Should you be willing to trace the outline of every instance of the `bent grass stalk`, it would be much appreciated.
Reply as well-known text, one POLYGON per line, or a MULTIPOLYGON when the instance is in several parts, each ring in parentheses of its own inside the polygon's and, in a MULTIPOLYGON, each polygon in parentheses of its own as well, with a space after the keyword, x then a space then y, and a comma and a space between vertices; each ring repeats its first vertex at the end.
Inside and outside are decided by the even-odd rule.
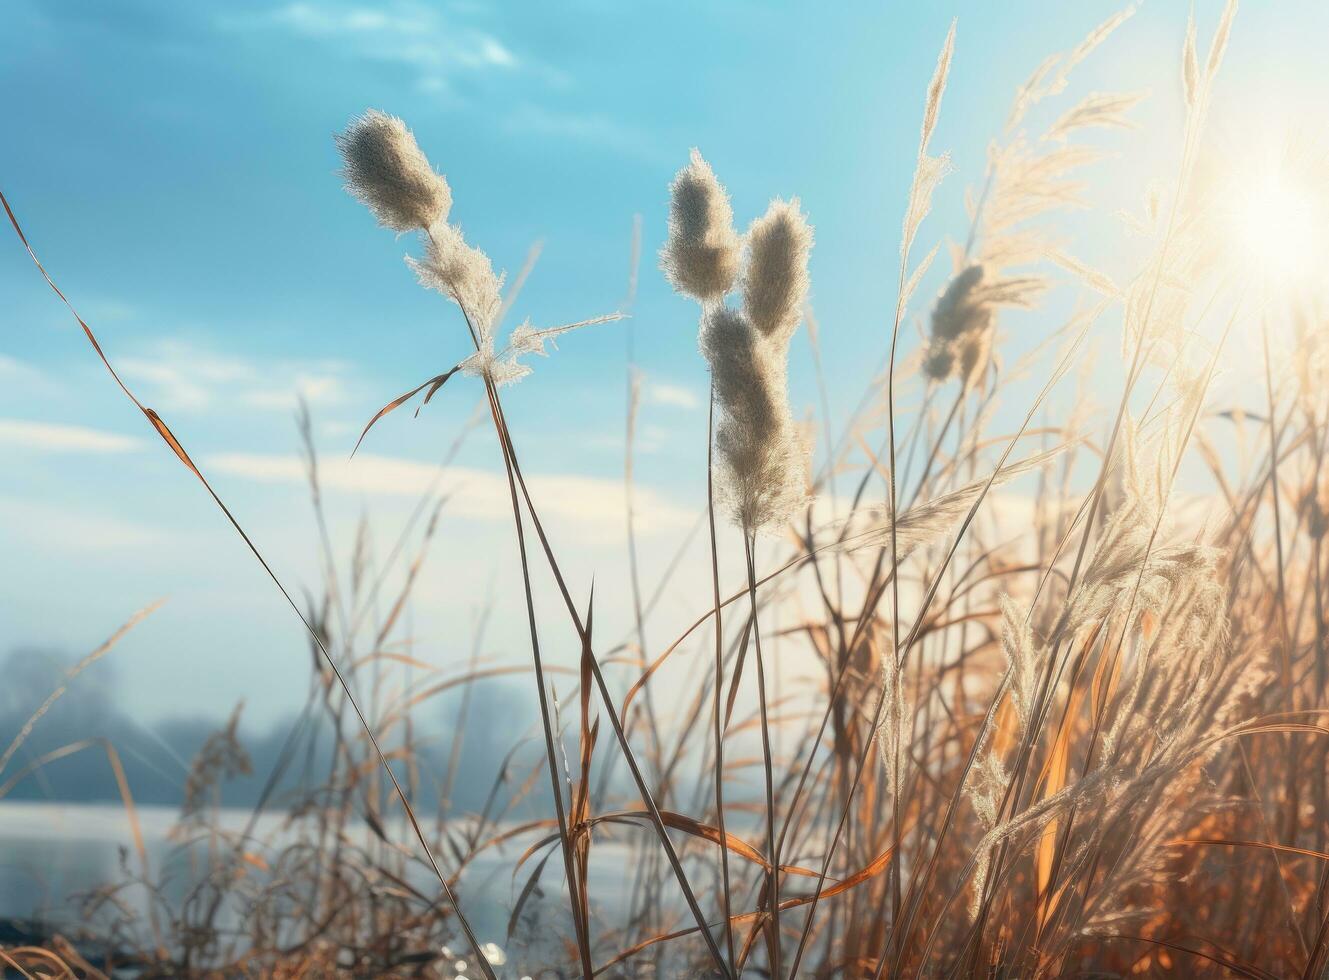
POLYGON ((92 331, 51 278, 28 242, 4 194, 0 191, 0 201, 12 226, 40 273, 77 321, 101 362, 123 393, 145 417, 178 458, 197 478, 299 619, 335 677, 373 748, 379 763, 386 772, 421 847, 485 976, 491 980, 496 978, 429 844, 410 803, 341 671, 319 635, 243 528, 163 420, 155 411, 143 405, 115 372, 92 331))
MULTIPOLYGON (((78 321, 113 379, 213 498, 310 632, 314 676, 242 834, 203 811, 185 830, 205 853, 209 875, 177 913, 145 859, 129 874, 159 918, 134 931, 141 962, 180 972, 401 975, 445 965, 441 939, 465 931, 479 971, 488 966, 452 892, 482 857, 516 844, 527 877, 510 912, 509 939, 539 932, 541 876, 562 863, 554 931, 540 967, 601 976, 637 969, 873 976, 1186 972, 1316 976, 1329 960, 1323 766, 1326 754, 1322 541, 1329 529, 1319 320, 1294 308, 1296 360, 1284 371, 1275 356, 1282 311, 1262 305, 1263 377, 1230 395, 1213 386, 1221 352, 1250 314, 1207 221, 1223 194, 1205 183, 1203 125, 1235 9, 1229 2, 1202 63, 1193 20, 1179 49, 1185 118, 1175 179, 1124 221, 1148 242, 1123 286, 1064 251, 1039 216, 1079 204, 1079 170, 1102 154, 1073 138, 1085 126, 1123 128, 1134 94, 1088 95, 1055 106, 1072 70, 1128 18, 1127 9, 1033 72, 993 147, 916 348, 904 326, 935 255, 915 241, 947 163, 930 152, 955 35, 948 36, 928 90, 902 235, 893 315, 875 376, 838 433, 831 425, 821 335, 811 337, 826 447, 811 475, 786 385, 789 336, 805 318, 810 227, 796 204, 777 200, 740 235, 726 191, 698 152, 675 178, 663 270, 674 289, 698 301, 709 380, 706 506, 652 588, 636 442, 651 402, 641 397, 630 330, 624 485, 628 566, 620 641, 604 637, 606 613, 574 598, 520 461, 499 388, 531 372, 523 360, 572 327, 519 327, 495 341, 537 250, 509 288, 448 220, 453 196, 399 119, 369 113, 343 148, 353 189, 387 227, 422 232, 421 280, 460 305, 474 353, 375 414, 365 431, 415 396, 427 403, 458 374, 480 379, 508 485, 531 651, 519 667, 483 656, 478 626, 465 663, 444 671, 418 650, 408 611, 440 517, 434 481, 380 567, 365 525, 358 528, 349 579, 339 577, 308 416, 301 421, 315 523, 320 597, 298 605, 164 422, 121 382, 86 323, 78 321), (419 735, 418 706, 457 690, 469 715, 473 683, 529 671, 540 703, 473 815, 454 801, 477 740, 457 738, 432 772, 419 735), (1121 309, 1121 385, 1107 411, 1077 401, 1063 423, 1052 396, 1110 312, 1121 309), (1041 310, 1050 268, 1092 297, 1011 367, 1006 364, 1005 309, 1041 310), (558 662, 536 616, 535 541, 562 599, 580 655, 575 669, 558 662), (286 772, 299 772, 301 844, 285 851, 252 839, 286 772), (663 638, 666 590, 691 558, 710 562, 709 594, 663 638), (717 508, 742 532, 744 587, 727 594, 722 585, 717 508), (1202 527, 1181 487, 1182 459, 1202 456, 1216 489, 1202 527), (619 908, 591 882, 621 839, 632 873, 619 908), (399 799, 417 845, 392 844, 379 817, 399 799), (411 812, 435 775, 442 786, 436 832, 411 812), (555 812, 530 820, 519 809, 548 783, 555 812), (555 693, 555 676, 575 676, 576 723, 555 693), (256 941, 227 937, 227 915, 242 907, 256 941), (255 861, 295 872, 279 896, 255 861), (760 570, 756 531, 784 532, 760 570), (380 608, 380 591, 399 562, 403 587, 380 608), (1035 494, 996 488, 1037 470, 1035 494), (1043 436, 1039 453, 1010 464, 1021 440, 1043 436), (682 696, 661 698, 669 669, 685 677, 682 696), (595 755, 600 721, 614 728, 615 748, 595 755), (559 711, 577 733, 575 752, 563 746, 559 711), (1202 856, 1217 847, 1244 849, 1217 863, 1202 856), (621 755, 633 784, 608 778, 621 755), (1037 369, 1033 404, 1018 386, 1037 369)), ((37 757, 5 774, 0 797, 46 766, 101 742, 31 747, 48 699, 14 741, 37 757)), ((54 943, 50 951, 4 950, 5 962, 34 975, 70 958, 54 943)), ((127 813, 136 814, 125 768, 106 746, 127 813)), ((210 782, 194 798, 220 798, 210 782)))

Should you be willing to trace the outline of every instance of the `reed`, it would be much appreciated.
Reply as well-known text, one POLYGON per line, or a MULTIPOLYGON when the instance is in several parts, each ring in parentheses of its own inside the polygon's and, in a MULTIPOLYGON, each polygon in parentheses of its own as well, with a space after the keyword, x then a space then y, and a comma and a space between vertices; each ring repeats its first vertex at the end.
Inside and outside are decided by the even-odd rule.
MULTIPOLYGON (((158 976, 746 975, 836 977, 1142 975, 1321 977, 1329 966, 1329 686, 1323 544, 1329 524, 1323 320, 1308 289, 1283 289, 1215 246, 1214 215, 1231 188, 1210 182, 1205 126, 1237 5, 1226 4, 1203 57, 1195 21, 1179 43, 1177 167, 1127 220, 1141 233, 1129 272, 1112 277, 1069 254, 1050 229, 1067 227, 1102 156, 1084 131, 1129 129, 1135 92, 1077 94, 1075 69, 1127 24, 1129 8, 1038 67, 1018 92, 950 247, 950 270, 933 298, 919 294, 941 249, 927 215, 952 166, 933 146, 957 39, 952 27, 926 92, 881 351, 882 369, 843 426, 802 424, 789 404, 789 364, 837 343, 834 326, 813 332, 812 224, 797 199, 776 199, 740 235, 726 187, 697 149, 672 182, 662 274, 697 306, 697 342, 710 387, 707 499, 696 501, 701 554, 686 540, 666 567, 647 567, 635 549, 633 445, 641 395, 630 338, 625 492, 632 602, 627 636, 605 637, 592 584, 570 581, 525 473, 502 389, 532 376, 532 358, 563 333, 620 318, 615 312, 552 328, 504 324, 525 272, 510 285, 452 220, 466 206, 396 118, 370 110, 337 138, 348 188, 386 228, 419 238, 410 264, 422 285, 442 294, 469 353, 374 414, 359 439, 414 398, 425 404, 445 385, 474 385, 506 479, 530 645, 498 665, 474 652, 451 667, 396 643, 447 502, 427 492, 384 566, 337 567, 307 417, 303 424, 324 579, 297 611, 315 651, 304 711, 250 824, 239 833, 220 819, 221 787, 248 763, 235 714, 194 762, 175 846, 202 866, 182 898, 145 857, 88 901, 99 934, 3 949, 6 964, 32 975, 108 976, 119 966, 158 976), (515 745, 475 814, 450 805, 465 746, 453 742, 443 771, 432 771, 415 719, 424 704, 509 673, 536 687, 528 746, 515 745), (502 860, 517 881, 503 948, 482 942, 467 923, 477 866, 502 860), (1090 369, 1089 337, 1110 330, 1121 336, 1120 378, 1105 412, 1067 380, 1090 369), (712 593, 686 629, 663 642, 657 601, 694 565, 712 593), (1241 330, 1259 331, 1263 363, 1233 394, 1214 384, 1241 330), (1004 326, 1043 320, 1042 344, 1013 359, 1004 326), (1081 301, 1063 323, 1045 314, 1050 290, 1072 288, 1081 301), (1206 473, 1205 520, 1181 489, 1183 470, 1206 473), (258 834, 263 809, 286 812, 281 835, 258 834), (149 897, 147 927, 121 898, 129 889, 149 897), (538 583, 552 581, 555 615, 539 616, 538 583), (1281 363, 1270 337, 1292 336, 1297 359, 1281 363), (596 871, 615 868, 622 888, 603 894, 596 871), (402 583, 380 615, 386 581, 402 583), (552 637, 577 658, 560 663, 552 637)), ((14 766, 59 688, 0 756, 0 795, 84 744, 14 766)), ((134 401, 290 599, 251 540, 158 413, 134 401)), ((114 381, 113 357, 78 320, 114 381)))

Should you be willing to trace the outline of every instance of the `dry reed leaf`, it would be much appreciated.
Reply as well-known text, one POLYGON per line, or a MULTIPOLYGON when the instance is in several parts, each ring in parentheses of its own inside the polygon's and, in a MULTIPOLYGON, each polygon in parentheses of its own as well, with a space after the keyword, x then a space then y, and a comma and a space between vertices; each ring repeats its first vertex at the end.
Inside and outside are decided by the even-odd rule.
MULTIPOLYGON (((385 757, 357 701, 319 635, 249 536, 180 443, 163 419, 139 400, 114 369, 93 332, 52 279, 33 250, 4 194, 0 191, 0 204, 30 258, 46 282, 76 320, 101 363, 123 394, 145 417, 182 463, 193 473, 282 595, 320 651, 351 705, 362 728, 373 746, 410 822, 412 829, 436 876, 447 900, 476 955, 481 957, 480 946, 431 850, 413 809, 385 757)), ((479 967, 488 980, 498 980, 483 957, 479 967)), ((112 764, 119 780, 123 776, 118 757, 113 757, 112 764)), ((158 947, 162 948, 158 930, 153 928, 158 947)), ((0 798, 7 792, 7 785, 0 788, 0 798)), ((150 905, 155 922, 156 905, 150 905)), ((146 861, 146 851, 140 856, 146 861)), ((107 743, 108 752, 114 751, 107 743)))
POLYGON ((1105 274, 1088 266, 1077 259, 1059 250, 1049 249, 1044 252, 1046 258, 1080 278, 1088 286, 1103 295, 1111 297, 1119 295, 1122 290, 1105 274))
MULTIPOLYGON (((900 304, 902 308, 907 308, 911 299, 917 288, 929 269, 939 250, 940 243, 933 248, 916 267, 907 281, 901 297, 900 304)), ((809 320, 810 333, 813 321, 809 320)))
POLYGON ((1093 93, 1067 112, 1049 130, 1043 138, 1049 140, 1065 140, 1068 135, 1080 129, 1096 127, 1129 128, 1133 125, 1126 117, 1126 113, 1145 98, 1145 93, 1093 93))
POLYGON ((1212 80, 1216 75, 1225 54, 1230 35, 1231 28, 1237 12, 1238 4, 1237 0, 1227 0, 1212 42, 1206 65, 1206 80, 1212 80))

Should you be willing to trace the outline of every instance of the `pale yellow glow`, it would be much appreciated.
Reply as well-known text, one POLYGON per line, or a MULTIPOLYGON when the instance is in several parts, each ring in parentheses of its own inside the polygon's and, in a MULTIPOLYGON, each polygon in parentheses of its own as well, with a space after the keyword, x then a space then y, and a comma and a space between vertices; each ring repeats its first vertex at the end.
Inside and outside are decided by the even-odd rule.
POLYGON ((1291 183, 1275 172, 1254 181, 1240 190, 1232 216, 1232 234, 1243 257, 1268 283, 1292 286, 1305 284, 1323 270, 1323 234, 1319 226, 1317 201, 1312 193, 1291 183))

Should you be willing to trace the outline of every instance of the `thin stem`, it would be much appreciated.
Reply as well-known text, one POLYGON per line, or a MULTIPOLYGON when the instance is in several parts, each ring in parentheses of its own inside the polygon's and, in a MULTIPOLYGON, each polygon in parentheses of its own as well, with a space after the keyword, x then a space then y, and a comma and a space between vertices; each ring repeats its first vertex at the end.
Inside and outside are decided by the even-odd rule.
MULTIPOLYGON (((556 756, 554 729, 551 719, 533 602, 523 524, 511 459, 506 440, 500 440, 503 452, 511 503, 521 562, 527 615, 548 766, 560 834, 560 843, 570 895, 570 901, 583 977, 590 978, 593 973, 588 926, 583 920, 579 898, 581 883, 573 856, 556 756)), ((499 426, 499 411, 492 381, 486 380, 494 422, 499 426)))
POLYGON ((437 861, 415 814, 351 689, 320 636, 246 532, 161 417, 141 402, 115 371, 91 329, 49 275, 31 247, 4 195, 0 191, 0 201, 12 226, 41 275, 75 318, 101 362, 122 392, 144 416, 177 457, 197 478, 302 623, 345 694, 370 742, 380 765, 387 773, 415 834, 473 952, 484 975, 490 980, 497 980, 437 861))
POLYGON ((720 850, 721 866, 721 902, 724 915, 725 940, 731 974, 738 976, 735 953, 730 892, 730 875, 724 805, 724 726, 722 720, 722 692, 724 677, 723 635, 719 578, 717 541, 714 508, 714 462, 713 457, 715 393, 712 382, 708 415, 707 510, 709 528, 714 607, 715 675, 713 697, 714 778, 717 824, 721 838, 720 850))
MULTIPOLYGON (((629 743, 597 659, 591 652, 587 660, 618 742, 643 803, 650 813, 653 826, 689 908, 716 966, 724 976, 730 976, 723 956, 708 925, 667 831, 655 801, 629 743)), ((509 447, 508 457, 534 527, 568 613, 580 638, 586 642, 586 631, 544 530, 526 484, 512 443, 501 403, 495 390, 494 397, 500 438, 509 447)))
POLYGON ((754 557, 755 533, 745 530, 745 553, 757 675, 767 817, 767 845, 769 856, 767 900, 771 912, 770 943, 771 960, 769 967, 772 977, 780 976, 779 875, 779 857, 776 841, 776 815, 774 797, 773 769, 766 686, 759 621, 754 557))

